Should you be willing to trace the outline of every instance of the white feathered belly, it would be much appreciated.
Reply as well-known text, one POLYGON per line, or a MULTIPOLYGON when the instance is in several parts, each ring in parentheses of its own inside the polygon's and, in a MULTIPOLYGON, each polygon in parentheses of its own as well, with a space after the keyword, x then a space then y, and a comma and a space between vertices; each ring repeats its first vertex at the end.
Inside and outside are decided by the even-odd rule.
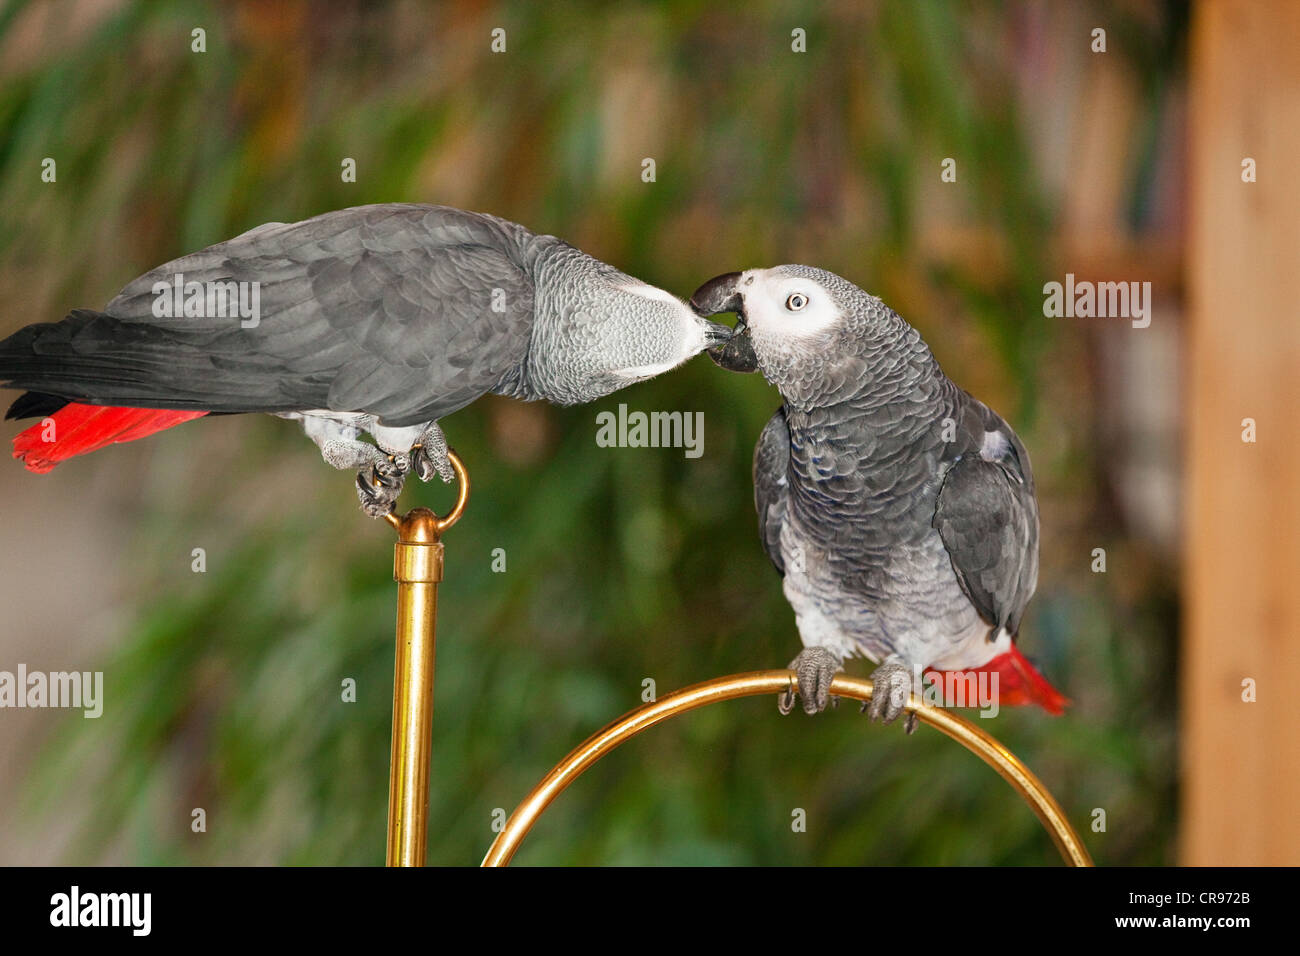
POLYGON ((994 641, 988 641, 989 628, 962 591, 937 533, 923 547, 894 554, 890 574, 900 585, 900 593, 878 603, 847 592, 828 574, 828 565, 802 550, 797 532, 788 522, 781 530, 781 548, 785 570, 783 590, 794 611, 802 644, 806 647, 823 646, 844 657, 864 656, 877 663, 894 653, 913 666, 946 671, 976 669, 1011 648, 1010 636, 1000 629, 994 641))
POLYGON ((276 413, 282 418, 301 421, 305 431, 320 447, 330 440, 356 440, 363 431, 371 436, 378 447, 389 454, 406 453, 415 445, 430 423, 399 427, 389 427, 377 423, 376 416, 358 412, 340 412, 325 410, 309 410, 301 412, 276 413))

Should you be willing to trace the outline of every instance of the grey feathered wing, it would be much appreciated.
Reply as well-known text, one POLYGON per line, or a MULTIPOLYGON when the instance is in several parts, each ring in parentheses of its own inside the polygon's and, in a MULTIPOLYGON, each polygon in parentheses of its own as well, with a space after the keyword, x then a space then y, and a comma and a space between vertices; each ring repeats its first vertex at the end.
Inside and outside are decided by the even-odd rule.
POLYGON ((1027 452, 1010 428, 992 412, 980 405, 984 426, 1001 434, 1006 439, 1004 452, 991 461, 981 456, 977 448, 966 452, 948 469, 938 494, 933 525, 940 535, 962 589, 992 630, 1003 628, 1014 638, 1019 632, 1021 618, 1037 583, 1039 518, 1027 452))
POLYGON ((783 407, 776 411, 763 430, 756 446, 753 470, 753 479, 760 534, 765 549, 779 573, 785 574, 784 560, 780 548, 780 534, 785 515, 788 486, 787 471, 790 458, 790 435, 783 407))
POLYGON ((537 237, 502 219, 445 207, 391 204, 347 208, 292 225, 270 224, 156 268, 128 284, 102 313, 79 309, 63 322, 30 326, 0 344, 0 377, 9 385, 95 404, 233 412, 322 409, 368 412, 395 426, 418 424, 451 413, 493 388, 525 360, 533 320, 534 288, 528 269, 528 247, 537 237), (245 329, 237 317, 155 317, 154 283, 171 283, 178 272, 188 282, 258 282, 261 322, 245 329))

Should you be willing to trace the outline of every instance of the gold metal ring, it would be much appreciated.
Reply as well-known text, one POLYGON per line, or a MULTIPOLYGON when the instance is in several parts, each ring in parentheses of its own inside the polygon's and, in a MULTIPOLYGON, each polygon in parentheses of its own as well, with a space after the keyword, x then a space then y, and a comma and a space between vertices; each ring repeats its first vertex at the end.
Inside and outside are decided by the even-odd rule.
MULTIPOLYGON (((462 461, 454 450, 448 449, 448 457, 456 475, 458 487, 457 499, 451 511, 444 517, 434 515, 434 529, 438 537, 458 521, 462 515, 468 502, 470 490, 470 483, 466 469, 462 461)), ((394 510, 384 515, 384 519, 395 529, 402 531, 404 520, 422 509, 415 509, 407 516, 400 516, 394 510)))
MULTIPOLYGON (((506 866, 542 812, 585 770, 616 747, 645 730, 669 718, 714 703, 749 696, 780 693, 789 689, 795 676, 788 670, 769 670, 720 677, 684 688, 633 710, 592 736, 572 751, 539 782, 514 811, 486 855, 482 866, 506 866)), ((1057 802, 1032 772, 998 740, 950 710, 925 705, 913 695, 906 704, 906 710, 965 746, 996 770, 1028 804, 1047 830, 1067 864, 1080 867, 1093 866, 1092 860, 1057 802)), ((872 696, 872 681, 841 675, 833 679, 831 694, 867 702, 872 696)))

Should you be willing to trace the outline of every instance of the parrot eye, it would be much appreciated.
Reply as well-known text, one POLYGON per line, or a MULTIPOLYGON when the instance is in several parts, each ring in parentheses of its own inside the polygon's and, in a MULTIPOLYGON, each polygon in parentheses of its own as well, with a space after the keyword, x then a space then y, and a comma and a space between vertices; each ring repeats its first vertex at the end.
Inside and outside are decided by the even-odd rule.
POLYGON ((808 298, 804 294, 796 292, 791 294, 786 301, 785 305, 788 310, 794 312, 802 310, 808 303, 808 298))

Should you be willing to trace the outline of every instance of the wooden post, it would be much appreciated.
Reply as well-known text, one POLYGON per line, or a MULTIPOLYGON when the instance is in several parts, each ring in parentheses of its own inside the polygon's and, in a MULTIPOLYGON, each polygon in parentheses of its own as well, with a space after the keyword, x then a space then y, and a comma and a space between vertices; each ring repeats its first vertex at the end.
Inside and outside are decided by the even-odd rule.
POLYGON ((1207 0, 1196 7, 1191 46, 1190 231, 1187 263, 1191 318, 1188 405, 1188 468, 1181 733, 1183 797, 1180 842, 1181 862, 1188 865, 1300 865, 1300 504, 1300 105, 1300 4, 1287 0, 1207 0), (1243 161, 1254 159, 1256 182, 1243 182, 1243 161), (1255 422, 1256 442, 1243 442, 1244 419, 1255 422), (1254 681, 1255 703, 1244 702, 1245 681, 1254 681))

